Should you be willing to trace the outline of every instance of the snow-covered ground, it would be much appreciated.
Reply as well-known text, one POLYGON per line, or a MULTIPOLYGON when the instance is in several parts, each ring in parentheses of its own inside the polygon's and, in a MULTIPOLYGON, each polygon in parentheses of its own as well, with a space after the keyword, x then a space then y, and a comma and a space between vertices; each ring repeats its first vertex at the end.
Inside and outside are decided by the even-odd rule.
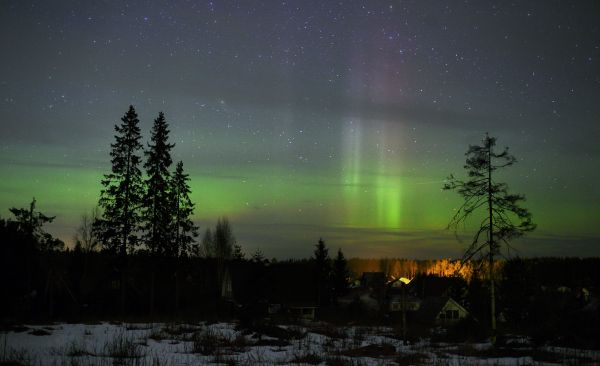
POLYGON ((390 327, 336 327, 322 323, 283 326, 271 325, 258 327, 252 331, 242 330, 233 323, 124 324, 120 323, 78 324, 60 324, 46 325, 25 325, 0 333, 0 365, 197 365, 212 364, 235 365, 280 365, 293 364, 347 366, 392 365, 503 365, 600 364, 600 352, 562 348, 532 349, 525 338, 517 338, 511 347, 491 350, 489 344, 433 343, 425 340, 405 346, 390 327))

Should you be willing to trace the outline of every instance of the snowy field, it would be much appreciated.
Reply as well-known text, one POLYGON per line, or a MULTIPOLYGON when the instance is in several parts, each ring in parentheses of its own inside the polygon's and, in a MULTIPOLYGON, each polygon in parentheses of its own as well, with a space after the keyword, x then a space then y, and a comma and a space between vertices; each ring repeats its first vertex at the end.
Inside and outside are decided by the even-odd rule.
POLYGON ((600 365, 600 351, 595 351, 548 347, 533 349, 527 339, 515 337, 510 345, 492 350, 489 344, 435 343, 425 340, 405 346, 390 327, 336 327, 322 323, 312 323, 299 326, 263 325, 252 330, 242 330, 234 323, 129 324, 113 323, 87 324, 60 324, 46 325, 22 325, 0 333, 0 365, 207 365, 211 364, 232 365, 283 365, 290 364, 342 366, 395 365, 600 365))

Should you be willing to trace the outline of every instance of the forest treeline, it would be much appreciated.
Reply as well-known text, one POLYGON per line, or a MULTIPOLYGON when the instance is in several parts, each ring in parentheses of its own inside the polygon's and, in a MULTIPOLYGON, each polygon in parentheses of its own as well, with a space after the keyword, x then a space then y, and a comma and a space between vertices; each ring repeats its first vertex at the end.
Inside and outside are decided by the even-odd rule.
MULTIPOLYGON (((331 292, 342 293, 366 272, 384 272, 388 280, 401 277, 445 276, 459 279, 464 288, 483 286, 487 270, 471 263, 462 266, 470 271, 456 271, 460 266, 459 261, 448 260, 376 259, 351 258, 346 261, 340 251, 330 259, 324 243, 311 254, 312 243, 306 243, 307 259, 285 260, 268 260, 258 251, 250 257, 240 253, 224 258, 216 256, 154 257, 148 252, 141 251, 128 256, 126 278, 123 283, 118 254, 107 251, 86 251, 81 248, 58 250, 47 243, 54 241, 38 227, 33 237, 27 227, 14 220, 0 219, 0 290, 2 299, 0 312, 5 319, 62 319, 131 316, 185 317, 200 318, 217 316, 226 296, 230 296, 237 304, 250 304, 261 301, 278 302, 317 300, 318 296, 331 299, 331 292), (122 282, 126 288, 128 301, 123 315, 118 303, 122 282), (224 294, 223 283, 231 284, 231 294, 224 294), (226 268, 227 281, 223 280, 222 268, 226 268), (155 304, 151 310, 150 300, 152 291, 155 304), (154 283, 148 280, 154 276, 154 283)), ((497 272, 505 303, 524 302, 547 289, 568 288, 584 288, 595 292, 600 286, 600 258, 514 258, 507 261, 497 262, 497 272)), ((510 305, 514 312, 523 312, 529 304, 510 305)), ((457 300, 465 292, 457 289, 457 300)), ((321 301, 325 307, 334 305, 321 301)), ((482 298, 471 302, 486 301, 482 298)))
MULTIPOLYGON (((324 320, 385 322, 384 313, 371 315, 359 306, 340 310, 335 298, 345 295, 364 272, 384 272, 388 281, 400 277, 412 278, 417 287, 416 294, 427 294, 434 278, 448 278, 452 280, 449 294, 467 308, 477 322, 476 328, 488 321, 487 270, 473 262, 461 266, 459 262, 446 259, 437 260, 381 259, 345 259, 340 249, 331 259, 323 239, 316 246, 307 242, 306 251, 307 260, 267 260, 259 250, 253 256, 245 256, 241 246, 228 247, 226 257, 218 255, 214 248, 215 236, 233 237, 230 224, 225 231, 222 223, 206 238, 208 252, 200 256, 157 256, 148 251, 141 250, 128 254, 123 267, 120 255, 109 250, 87 250, 81 245, 73 249, 61 249, 56 240, 43 230, 43 223, 53 219, 36 211, 33 203, 29 209, 13 209, 14 219, 0 219, 0 308, 1 322, 62 320, 77 321, 124 319, 143 321, 213 319, 220 318, 259 319, 268 304, 313 304, 318 307, 317 317, 324 320), (127 301, 122 305, 119 300, 124 291, 127 301)), ((581 311, 582 307, 597 300, 583 300, 581 294, 594 297, 600 287, 600 258, 514 258, 503 262, 496 261, 495 269, 498 288, 498 306, 507 326, 536 336, 543 340, 572 335, 569 339, 576 345, 589 338, 590 324, 598 325, 598 317, 590 318, 590 313, 581 311)), ((478 330, 468 329, 468 334, 477 334, 478 330)))

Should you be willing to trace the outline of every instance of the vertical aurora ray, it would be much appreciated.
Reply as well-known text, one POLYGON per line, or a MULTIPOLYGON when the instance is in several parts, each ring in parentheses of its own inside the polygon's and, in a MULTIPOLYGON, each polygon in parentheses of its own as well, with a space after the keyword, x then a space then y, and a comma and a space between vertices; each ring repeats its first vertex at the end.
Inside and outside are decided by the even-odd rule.
POLYGON ((343 225, 354 226, 361 218, 362 205, 359 198, 361 191, 361 170, 362 148, 362 132, 360 123, 350 120, 345 123, 342 132, 343 139, 342 178, 343 196, 345 212, 343 225))
POLYGON ((401 223, 401 180, 397 174, 398 169, 394 166, 398 163, 396 156, 389 157, 391 146, 395 143, 388 134, 386 122, 370 122, 378 128, 365 129, 363 121, 350 120, 344 124, 343 165, 342 183, 344 196, 345 218, 344 226, 359 227, 370 227, 391 229, 398 228, 401 223))
POLYGON ((378 165, 378 169, 376 177, 376 186, 375 190, 376 194, 377 210, 377 226, 388 228, 398 228, 401 224, 400 220, 401 208, 400 181, 398 178, 386 175, 386 164, 383 158, 380 158, 378 165))
POLYGON ((394 140, 392 132, 399 132, 397 131, 390 131, 389 123, 383 122, 378 122, 376 130, 377 163, 376 180, 377 212, 377 222, 378 226, 390 229, 401 227, 401 180, 397 172, 397 166, 401 162, 393 154, 390 158, 389 154, 394 151, 394 145, 398 142, 394 140))

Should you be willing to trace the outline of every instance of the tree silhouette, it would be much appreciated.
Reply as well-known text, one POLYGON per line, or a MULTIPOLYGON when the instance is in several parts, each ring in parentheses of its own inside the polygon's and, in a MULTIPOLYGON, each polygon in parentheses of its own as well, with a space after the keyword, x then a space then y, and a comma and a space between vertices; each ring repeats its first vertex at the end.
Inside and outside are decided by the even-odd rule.
POLYGON ((234 244, 233 248, 232 257, 235 260, 243 260, 245 259, 245 255, 243 252, 241 245, 237 244, 234 244))
POLYGON ((215 251, 214 246, 214 242, 212 232, 210 228, 207 228, 204 233, 201 243, 202 250, 205 257, 208 258, 214 257, 215 251))
POLYGON ((498 154, 494 150, 496 139, 486 134, 482 144, 470 146, 466 154, 467 158, 465 166, 468 176, 468 180, 460 180, 451 175, 443 186, 444 190, 453 190, 463 197, 464 201, 451 220, 448 227, 457 230, 472 216, 483 219, 464 255, 463 260, 468 261, 479 255, 483 258, 487 258, 490 289, 490 306, 492 341, 495 342, 496 328, 495 294, 494 273, 494 257, 500 253, 500 249, 503 245, 510 249, 510 240, 519 237, 535 228, 529 211, 520 205, 526 198, 522 195, 509 193, 507 184, 494 181, 493 175, 497 170, 511 166, 516 162, 516 158, 508 153, 508 147, 498 154))
POLYGON ((329 288, 330 284, 331 266, 331 261, 329 257, 328 250, 322 238, 320 238, 314 252, 315 267, 317 295, 317 302, 319 306, 328 305, 329 301, 328 300, 330 293, 329 288))
POLYGON ((101 218, 100 217, 99 206, 94 206, 89 213, 82 214, 80 224, 76 231, 74 239, 77 245, 78 244, 83 251, 87 253, 96 250, 99 243, 97 237, 94 232, 94 223, 101 218))
POLYGON ((33 248, 42 251, 58 250, 63 249, 64 243, 60 240, 52 237, 49 233, 45 232, 42 228, 44 224, 50 223, 56 218, 53 216, 51 217, 35 210, 36 200, 34 197, 28 209, 24 208, 10 208, 9 210, 15 217, 15 221, 17 225, 17 230, 23 233, 26 239, 33 248))
MULTIPOLYGON (((16 219, 9 221, 0 220, 1 227, 0 248, 2 252, 2 268, 9 277, 2 278, 12 278, 11 283, 12 288, 21 288, 23 292, 17 291, 20 295, 29 294, 34 289, 35 275, 41 269, 39 253, 43 252, 64 249, 64 244, 61 240, 54 238, 42 229, 44 225, 53 221, 55 217, 48 216, 36 210, 36 201, 34 197, 28 208, 10 208, 9 210, 16 219)), ((8 288, 5 283, 4 288, 8 288)))
POLYGON ((337 255, 333 262, 333 283, 334 291, 336 298, 346 293, 348 289, 348 280, 350 276, 347 266, 347 262, 340 247, 337 253, 337 255))
POLYGON ((198 228, 191 219, 194 209, 194 205, 189 196, 191 192, 190 188, 188 184, 189 179, 189 175, 183 172, 183 164, 180 160, 176 166, 175 173, 171 181, 171 189, 173 196, 174 210, 174 235, 173 233, 175 247, 174 250, 177 255, 190 255, 198 253, 194 245, 195 239, 198 235, 198 228))
POLYGON ((144 240, 151 254, 162 256, 178 256, 178 247, 172 237, 173 207, 170 195, 171 185, 169 168, 172 163, 170 151, 175 144, 168 143, 169 128, 163 113, 159 112, 159 117, 155 119, 151 133, 151 140, 145 153, 147 159, 144 165, 147 175, 145 183, 146 189, 143 202, 144 240))
POLYGON ((111 172, 105 175, 101 183, 103 187, 98 205, 103 209, 103 217, 95 222, 95 233, 100 239, 105 250, 111 253, 119 254, 120 281, 121 299, 120 303, 121 315, 125 316, 126 290, 127 251, 133 252, 138 244, 138 233, 141 223, 141 217, 140 210, 143 202, 144 188, 140 167, 141 161, 139 154, 142 148, 140 141, 141 137, 138 119, 134 107, 130 105, 129 110, 121 119, 121 125, 115 125, 115 143, 111 144, 111 172))
MULTIPOLYGON (((215 251, 212 253, 207 253, 208 256, 216 258, 217 272, 217 279, 219 287, 220 288, 226 287, 227 279, 229 275, 226 269, 226 262, 232 259, 233 247, 235 244, 235 239, 233 235, 231 227, 227 218, 223 216, 223 218, 218 219, 212 238, 212 247, 215 251)), ((223 293, 220 294, 222 297, 223 293)))
POLYGON ((269 261, 264 255, 261 249, 256 249, 256 251, 252 254, 251 259, 252 262, 255 263, 263 265, 265 265, 269 263, 269 261))
POLYGON ((214 254, 213 256, 219 259, 223 260, 227 260, 232 258, 233 250, 233 246, 235 245, 235 241, 229 221, 226 217, 218 219, 214 232, 213 236, 214 254))
POLYGON ((126 257, 127 250, 134 251, 138 241, 137 232, 141 223, 140 210, 144 191, 143 186, 142 175, 140 168, 141 159, 139 154, 142 149, 139 122, 134 107, 130 106, 128 111, 121 119, 121 125, 115 125, 115 143, 111 144, 111 172, 104 175, 99 205, 103 210, 102 218, 96 222, 96 231, 105 249, 110 252, 119 253, 121 257, 126 257))

